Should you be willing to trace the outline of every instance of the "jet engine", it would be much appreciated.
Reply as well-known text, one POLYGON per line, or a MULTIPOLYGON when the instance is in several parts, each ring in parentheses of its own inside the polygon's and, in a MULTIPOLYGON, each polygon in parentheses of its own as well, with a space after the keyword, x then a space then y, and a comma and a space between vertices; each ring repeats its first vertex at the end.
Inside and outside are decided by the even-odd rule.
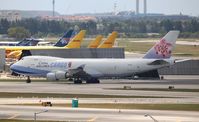
POLYGON ((58 71, 56 72, 52 72, 48 73, 46 77, 48 81, 49 80, 55 80, 64 79, 68 78, 67 74, 69 73, 62 71, 58 71))

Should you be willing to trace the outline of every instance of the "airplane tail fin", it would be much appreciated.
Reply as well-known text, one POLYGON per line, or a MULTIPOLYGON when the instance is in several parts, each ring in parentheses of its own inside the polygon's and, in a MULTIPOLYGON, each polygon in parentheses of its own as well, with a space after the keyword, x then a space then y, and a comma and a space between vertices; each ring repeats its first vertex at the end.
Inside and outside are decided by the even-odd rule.
POLYGON ((99 45, 103 37, 102 35, 98 35, 95 40, 92 41, 88 46, 88 48, 97 48, 99 45))
POLYGON ((99 45, 98 48, 112 48, 114 44, 116 38, 118 34, 116 31, 113 31, 111 35, 106 39, 108 40, 106 40, 99 45))
POLYGON ((175 44, 177 39, 180 32, 178 31, 169 31, 160 41, 156 42, 156 43, 146 54, 143 58, 150 59, 152 58, 157 59, 161 59, 170 58, 171 56, 171 54, 174 48, 175 48, 175 44))
POLYGON ((15 45, 18 46, 36 46, 38 44, 39 40, 32 38, 26 38, 24 39, 15 45))
POLYGON ((19 59, 19 58, 22 53, 22 51, 20 50, 16 50, 11 52, 7 54, 6 53, 6 58, 19 59))
POLYGON ((62 47, 66 46, 69 42, 74 33, 74 30, 70 30, 66 32, 65 33, 54 46, 61 47, 62 47))
POLYGON ((81 44, 82 41, 85 35, 86 31, 87 30, 81 30, 78 34, 74 36, 74 38, 68 43, 69 44, 64 47, 71 48, 80 48, 81 44))

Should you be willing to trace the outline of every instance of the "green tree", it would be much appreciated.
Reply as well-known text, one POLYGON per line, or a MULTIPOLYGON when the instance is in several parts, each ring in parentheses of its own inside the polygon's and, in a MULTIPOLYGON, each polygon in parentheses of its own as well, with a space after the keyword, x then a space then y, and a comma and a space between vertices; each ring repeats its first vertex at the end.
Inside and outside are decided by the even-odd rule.
POLYGON ((199 31, 199 24, 197 20, 193 19, 191 21, 191 30, 192 32, 196 32, 199 31))
POLYGON ((177 30, 182 31, 183 26, 182 28, 182 22, 181 21, 177 21, 175 22, 174 23, 174 29, 177 30))
POLYGON ((167 31, 173 30, 173 21, 169 20, 164 20, 161 22, 162 28, 163 26, 163 31, 169 32, 167 31))
POLYGON ((0 22, 0 33, 2 34, 6 34, 8 29, 10 26, 10 22, 6 19, 1 19, 0 22))
POLYGON ((25 38, 30 36, 30 34, 29 30, 28 30, 23 27, 12 27, 8 29, 8 35, 11 37, 15 37, 13 38, 20 39, 25 38))

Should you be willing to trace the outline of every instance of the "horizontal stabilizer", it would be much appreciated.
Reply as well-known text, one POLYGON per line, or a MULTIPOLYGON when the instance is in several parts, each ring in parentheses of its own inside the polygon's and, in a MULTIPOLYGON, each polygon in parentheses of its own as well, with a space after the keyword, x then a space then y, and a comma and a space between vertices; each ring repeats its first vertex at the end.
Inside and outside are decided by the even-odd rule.
POLYGON ((156 60, 150 63, 147 64, 149 65, 165 65, 170 63, 164 60, 156 60))
POLYGON ((193 60, 191 59, 178 59, 180 60, 175 60, 175 63, 185 62, 186 61, 193 60))

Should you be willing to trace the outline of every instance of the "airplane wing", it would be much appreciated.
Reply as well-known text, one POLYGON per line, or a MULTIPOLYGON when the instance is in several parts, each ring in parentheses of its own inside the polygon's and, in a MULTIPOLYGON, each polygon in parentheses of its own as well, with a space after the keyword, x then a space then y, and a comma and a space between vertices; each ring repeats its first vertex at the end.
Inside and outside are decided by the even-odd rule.
POLYGON ((80 78, 86 80, 91 78, 92 76, 85 71, 84 70, 85 65, 82 65, 74 69, 69 69, 66 76, 70 78, 80 78))
POLYGON ((100 73, 92 69, 92 71, 90 68, 90 71, 87 67, 87 69, 83 68, 86 66, 84 65, 80 65, 79 67, 71 69, 69 69, 66 71, 59 71, 61 70, 57 71, 57 70, 47 73, 46 77, 48 81, 49 80, 53 80, 66 79, 70 78, 68 79, 74 79, 74 82, 77 83, 80 81, 82 82, 82 80, 84 80, 88 83, 98 83, 99 81, 96 76, 95 78, 92 73, 95 72, 93 73, 98 73, 98 75, 102 75, 102 73, 100 73))
POLYGON ((33 50, 44 49, 42 50, 49 49, 55 50, 60 49, 65 49, 68 47, 63 47, 49 46, 1 46, 0 49, 6 49, 4 50, 9 51, 24 50, 33 50))

